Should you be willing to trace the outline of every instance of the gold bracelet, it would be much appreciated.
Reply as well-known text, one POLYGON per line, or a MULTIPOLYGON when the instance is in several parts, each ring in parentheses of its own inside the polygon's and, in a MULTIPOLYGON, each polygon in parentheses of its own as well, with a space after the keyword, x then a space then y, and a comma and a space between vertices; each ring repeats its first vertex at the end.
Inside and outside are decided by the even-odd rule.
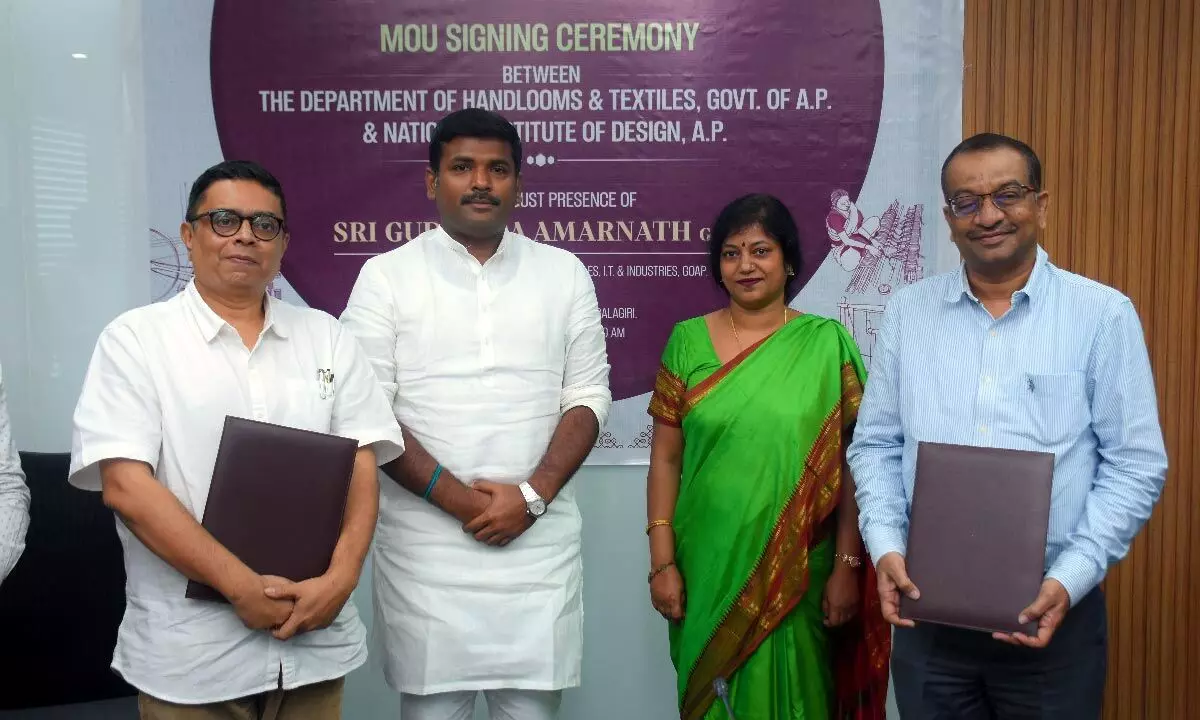
POLYGON ((655 577, 667 569, 674 566, 676 564, 672 561, 658 566, 651 570, 647 579, 649 584, 655 577))
POLYGON ((859 568, 862 564, 862 560, 860 557, 841 553, 835 553, 835 559, 841 561, 851 568, 859 568))
POLYGON ((669 526, 672 524, 672 520, 663 519, 658 519, 660 520, 655 520, 648 523, 645 529, 647 536, 653 528, 661 526, 669 526))

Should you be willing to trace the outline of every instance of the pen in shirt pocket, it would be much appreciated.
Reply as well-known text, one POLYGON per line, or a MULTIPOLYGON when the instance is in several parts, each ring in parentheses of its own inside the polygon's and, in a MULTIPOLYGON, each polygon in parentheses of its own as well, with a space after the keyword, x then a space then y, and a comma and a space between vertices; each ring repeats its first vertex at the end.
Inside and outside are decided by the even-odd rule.
POLYGON ((333 395, 335 389, 334 382, 334 373, 329 369, 317 369, 318 388, 321 399, 327 399, 333 395))
POLYGON ((1030 393, 1034 393, 1036 388, 1032 377, 1027 374, 1026 379, 1027 387, 1030 393))

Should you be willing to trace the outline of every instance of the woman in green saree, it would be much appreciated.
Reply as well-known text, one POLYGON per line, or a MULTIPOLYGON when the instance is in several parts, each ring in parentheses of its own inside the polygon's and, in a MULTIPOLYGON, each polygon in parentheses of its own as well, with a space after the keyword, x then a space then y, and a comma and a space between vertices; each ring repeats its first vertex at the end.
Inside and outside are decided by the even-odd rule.
POLYGON ((676 324, 667 345, 649 409, 655 421, 648 486, 648 526, 651 556, 650 589, 653 606, 669 620, 671 656, 677 670, 680 717, 684 720, 727 718, 727 706, 738 720, 884 718, 890 633, 880 614, 872 567, 864 561, 853 488, 844 459, 861 397, 864 368, 854 341, 838 322, 788 310, 785 291, 801 262, 796 225, 783 203, 768 195, 750 195, 734 201, 717 218, 710 242, 711 270, 731 299, 729 307, 676 324))

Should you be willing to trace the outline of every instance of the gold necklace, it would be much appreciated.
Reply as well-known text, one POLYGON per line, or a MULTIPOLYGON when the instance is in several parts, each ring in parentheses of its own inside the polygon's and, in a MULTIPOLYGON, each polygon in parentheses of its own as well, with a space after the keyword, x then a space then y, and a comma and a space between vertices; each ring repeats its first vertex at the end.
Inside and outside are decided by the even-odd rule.
MULTIPOLYGON (((728 310, 730 326, 740 350, 745 348, 740 341, 740 337, 733 319, 732 311, 728 310)), ((786 303, 783 310, 783 324, 787 323, 788 308, 786 303)))

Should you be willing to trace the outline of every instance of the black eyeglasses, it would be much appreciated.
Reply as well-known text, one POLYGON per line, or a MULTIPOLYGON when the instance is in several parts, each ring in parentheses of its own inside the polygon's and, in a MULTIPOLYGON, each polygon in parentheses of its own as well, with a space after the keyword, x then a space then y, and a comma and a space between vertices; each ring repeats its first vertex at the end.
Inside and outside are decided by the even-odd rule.
POLYGON ((253 236, 261 241, 270 241, 276 239, 284 227, 284 220, 270 213, 260 212, 249 215, 243 215, 234 210, 224 209, 216 209, 188 218, 188 222, 194 222, 206 217, 215 233, 223 237, 230 237, 236 234, 241 228, 244 221, 249 221, 253 236))
POLYGON ((1026 185, 1016 184, 1010 184, 992 192, 979 195, 968 193, 961 193, 948 200, 948 205, 952 215, 958 218, 973 216, 982 209, 984 200, 990 197, 995 207, 1003 212, 1008 210, 1020 203, 1030 192, 1037 192, 1035 188, 1026 185))

